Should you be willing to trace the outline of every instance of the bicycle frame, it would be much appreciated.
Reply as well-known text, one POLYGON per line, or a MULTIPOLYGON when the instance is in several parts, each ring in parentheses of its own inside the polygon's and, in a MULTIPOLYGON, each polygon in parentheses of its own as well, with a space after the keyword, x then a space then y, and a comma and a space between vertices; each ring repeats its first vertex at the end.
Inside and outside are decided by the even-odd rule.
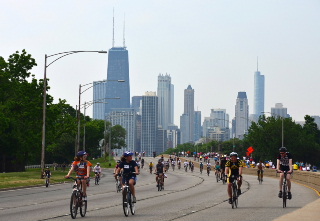
POLYGON ((71 179, 75 181, 73 187, 73 189, 70 202, 70 213, 72 218, 75 219, 77 215, 77 211, 79 206, 80 208, 80 214, 83 218, 85 216, 87 208, 87 202, 86 200, 82 200, 83 196, 82 188, 82 184, 81 179, 79 183, 77 181, 79 180, 72 177, 68 177, 71 179))
POLYGON ((238 191, 237 193, 238 187, 237 189, 238 183, 237 185, 238 180, 238 176, 232 175, 233 180, 232 183, 232 209, 237 208, 238 202, 238 191))
POLYGON ((122 195, 123 193, 123 209, 125 216, 128 216, 129 214, 129 206, 130 208, 131 214, 134 215, 135 213, 135 203, 132 202, 133 198, 127 179, 125 179, 125 176, 130 176, 128 175, 124 175, 123 177, 124 181, 123 190, 122 195))

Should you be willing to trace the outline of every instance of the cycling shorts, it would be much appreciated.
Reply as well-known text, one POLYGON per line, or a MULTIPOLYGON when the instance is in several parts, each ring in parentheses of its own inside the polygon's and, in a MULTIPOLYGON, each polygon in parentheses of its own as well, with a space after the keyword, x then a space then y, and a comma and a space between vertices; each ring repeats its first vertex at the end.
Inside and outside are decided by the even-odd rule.
POLYGON ((240 176, 238 175, 230 175, 232 176, 228 176, 227 181, 227 183, 231 183, 240 176))
POLYGON ((133 175, 128 175, 130 176, 123 176, 122 181, 123 184, 125 184, 125 181, 129 183, 129 180, 132 179, 135 181, 134 184, 135 186, 137 178, 137 177, 133 175))

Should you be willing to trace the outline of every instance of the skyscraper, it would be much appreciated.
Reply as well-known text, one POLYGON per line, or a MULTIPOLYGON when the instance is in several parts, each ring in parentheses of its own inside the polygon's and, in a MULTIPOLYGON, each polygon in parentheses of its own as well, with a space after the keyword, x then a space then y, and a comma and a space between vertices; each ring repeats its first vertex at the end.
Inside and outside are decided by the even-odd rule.
POLYGON ((194 122, 195 124, 194 129, 195 127, 194 136, 194 141, 198 141, 201 137, 202 135, 201 120, 201 111, 197 111, 193 112, 195 113, 195 120, 194 122))
POLYGON ((130 92, 129 75, 129 71, 128 52, 126 47, 113 47, 109 49, 108 60, 107 81, 106 86, 106 97, 110 98, 114 98, 118 97, 121 99, 109 99, 105 105, 105 114, 108 114, 114 108, 130 108, 130 92), (118 80, 124 80, 124 82, 118 82, 118 80))
POLYGON ((169 125, 173 124, 172 120, 173 118, 173 86, 171 83, 171 79, 170 75, 165 75, 159 74, 158 79, 158 86, 157 90, 158 102, 158 122, 162 127, 162 129, 167 129, 169 125))
POLYGON ((235 127, 235 137, 241 139, 243 139, 243 135, 248 131, 249 125, 249 108, 248 101, 247 97, 246 92, 238 92, 238 94, 235 107, 235 122, 236 120, 235 127))
POLYGON ((271 109, 271 116, 275 117, 276 118, 280 117, 285 118, 291 117, 289 116, 291 115, 287 114, 287 108, 283 107, 283 104, 281 103, 276 103, 274 108, 273 106, 271 109))
POLYGON ((188 85, 187 89, 184 90, 184 114, 182 115, 183 121, 184 122, 180 122, 181 126, 180 125, 181 131, 181 142, 183 143, 190 142, 194 142, 194 124, 195 126, 194 120, 195 116, 194 111, 194 89, 192 89, 191 85, 188 85), (187 127, 188 128, 183 128, 183 127, 187 127))
POLYGON ((105 99, 106 93, 106 82, 100 81, 94 81, 93 84, 93 102, 94 100, 93 107, 93 119, 105 120, 105 104, 103 103, 98 103, 101 102, 107 102, 109 101, 105 99))
POLYGON ((261 75, 260 71, 258 71, 258 62, 257 64, 257 70, 254 75, 254 110, 253 112, 254 116, 256 122, 261 114, 262 115, 263 115, 264 109, 264 105, 265 79, 264 75, 261 75))
POLYGON ((142 96, 141 117, 141 149, 138 151, 142 152, 145 151, 150 157, 155 150, 158 154, 163 151, 157 148, 157 143, 158 121, 158 97, 156 96, 156 92, 146 92, 144 96, 142 96))

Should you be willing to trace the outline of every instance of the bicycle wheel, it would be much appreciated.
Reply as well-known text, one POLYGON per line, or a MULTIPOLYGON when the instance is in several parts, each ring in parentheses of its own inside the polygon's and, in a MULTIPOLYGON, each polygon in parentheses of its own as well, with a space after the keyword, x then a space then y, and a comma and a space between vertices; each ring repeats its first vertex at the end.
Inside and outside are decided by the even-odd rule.
POLYGON ((123 192, 123 209, 125 216, 128 216, 129 214, 129 205, 127 196, 127 192, 125 189, 123 192))
POLYGON ((221 179, 222 179, 222 183, 225 184, 226 182, 226 176, 224 174, 221 179))
POLYGON ((216 173, 216 181, 219 182, 219 175, 220 174, 216 173))
POLYGON ((87 208, 87 201, 82 200, 80 203, 80 214, 83 218, 86 214, 87 208))
POLYGON ((283 208, 287 207, 286 206, 287 194, 287 187, 285 183, 283 186, 283 191, 282 192, 283 196, 282 194, 283 204, 283 208))
POLYGON ((74 220, 75 219, 77 215, 78 203, 77 191, 73 191, 72 196, 71 194, 70 206, 70 210, 71 216, 74 220))
POLYGON ((159 181, 159 177, 158 180, 158 184, 157 182, 158 186, 157 184, 158 190, 159 191, 161 191, 161 182, 159 181))
POLYGON ((48 187, 49 185, 49 181, 50 180, 46 179, 46 183, 45 186, 48 187))
POLYGON ((132 215, 136 214, 135 213, 135 203, 133 203, 133 194, 132 196, 131 192, 128 193, 129 198, 130 210, 132 215))
POLYGON ((233 184, 232 187, 232 208, 237 208, 238 201, 237 192, 237 188, 235 184, 233 184))

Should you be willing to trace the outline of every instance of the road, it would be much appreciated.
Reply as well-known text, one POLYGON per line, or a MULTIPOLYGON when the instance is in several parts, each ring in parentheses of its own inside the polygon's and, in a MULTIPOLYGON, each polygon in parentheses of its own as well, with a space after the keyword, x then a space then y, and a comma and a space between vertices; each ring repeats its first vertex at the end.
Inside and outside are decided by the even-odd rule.
MULTIPOLYGON (((216 182, 212 172, 209 177, 205 173, 200 174, 197 167, 193 173, 182 170, 169 171, 165 180, 165 190, 158 192, 156 187, 155 176, 148 173, 148 168, 143 168, 139 177, 136 187, 137 194, 136 215, 129 215, 131 220, 191 220, 237 220, 272 220, 285 214, 292 212, 319 198, 313 190, 297 184, 293 184, 293 199, 287 203, 287 208, 282 208, 282 201, 277 197, 278 191, 278 180, 271 178, 265 178, 263 184, 259 185, 255 176, 244 175, 244 182, 242 188, 243 193, 239 199, 239 207, 233 210, 227 201, 226 185, 216 182)), ((69 204, 72 187, 71 183, 51 185, 48 189, 43 186, 6 191, 0 191, 0 221, 9 220, 22 220, 26 221, 43 220, 57 221, 71 219, 69 212, 69 204)), ((92 180, 88 192, 88 211, 86 217, 82 218, 78 213, 77 219, 94 220, 111 220, 116 221, 125 219, 122 209, 121 194, 116 192, 114 179, 112 175, 113 170, 105 169, 100 185, 95 186, 92 180)), ((152 159, 155 163, 157 159, 149 158, 144 158, 147 165, 152 159)))

